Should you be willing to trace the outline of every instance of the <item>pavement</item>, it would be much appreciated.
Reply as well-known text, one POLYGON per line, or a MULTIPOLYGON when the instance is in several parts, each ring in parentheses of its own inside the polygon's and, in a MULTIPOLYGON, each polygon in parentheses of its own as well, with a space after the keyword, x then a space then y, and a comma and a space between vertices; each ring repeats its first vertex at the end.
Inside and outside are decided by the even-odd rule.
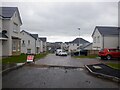
POLYGON ((1 72, 3 76, 4 75, 8 73, 13 70, 17 69, 25 65, 25 63, 17 63, 13 65, 11 65, 9 64, 4 67, 4 69, 2 68, 3 69, 0 73, 1 75, 1 72))
POLYGON ((88 70, 89 72, 95 75, 104 77, 105 78, 118 82, 120 82, 120 70, 116 69, 114 69, 102 63, 98 64, 86 65, 85 66, 88 70))

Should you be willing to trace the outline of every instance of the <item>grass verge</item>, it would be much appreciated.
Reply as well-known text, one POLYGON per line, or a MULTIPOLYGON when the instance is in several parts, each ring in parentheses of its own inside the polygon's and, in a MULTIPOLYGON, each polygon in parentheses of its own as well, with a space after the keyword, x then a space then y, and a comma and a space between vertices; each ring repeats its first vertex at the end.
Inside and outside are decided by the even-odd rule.
POLYGON ((120 63, 107 63, 107 65, 113 68, 118 69, 120 70, 120 63))
POLYGON ((76 58, 95 58, 99 56, 97 55, 90 55, 86 56, 80 55, 82 56, 73 56, 76 58))
MULTIPOLYGON (((26 62, 27 56, 26 54, 22 54, 17 56, 12 56, 5 58, 2 59, 2 64, 7 64, 18 63, 22 63, 26 62)), ((35 56, 35 60, 41 59, 42 58, 46 56, 48 54, 46 53, 42 53, 40 54, 36 54, 35 56)))

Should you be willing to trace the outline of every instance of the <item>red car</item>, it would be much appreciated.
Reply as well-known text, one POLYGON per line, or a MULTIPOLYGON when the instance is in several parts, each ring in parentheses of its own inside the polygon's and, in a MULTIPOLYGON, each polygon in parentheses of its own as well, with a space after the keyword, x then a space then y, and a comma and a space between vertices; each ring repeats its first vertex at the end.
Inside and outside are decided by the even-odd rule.
POLYGON ((98 55, 100 55, 98 56, 102 58, 100 59, 105 59, 105 57, 108 61, 109 60, 113 58, 120 58, 120 50, 116 49, 108 48, 104 48, 106 49, 100 50, 98 55))

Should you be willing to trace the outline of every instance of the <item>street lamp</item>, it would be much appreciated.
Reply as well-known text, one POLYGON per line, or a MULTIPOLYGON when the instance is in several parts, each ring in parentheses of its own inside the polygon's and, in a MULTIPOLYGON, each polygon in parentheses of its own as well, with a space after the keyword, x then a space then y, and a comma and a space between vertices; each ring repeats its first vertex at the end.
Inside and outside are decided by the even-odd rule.
POLYGON ((117 47, 119 51, 120 48, 120 44, 119 46, 120 40, 120 27, 118 27, 118 47, 117 47))
MULTIPOLYGON (((79 41, 79 50, 80 48, 80 28, 78 28, 79 32, 79 39, 78 37, 79 41)), ((80 55, 80 50, 79 52, 79 57, 80 55)))

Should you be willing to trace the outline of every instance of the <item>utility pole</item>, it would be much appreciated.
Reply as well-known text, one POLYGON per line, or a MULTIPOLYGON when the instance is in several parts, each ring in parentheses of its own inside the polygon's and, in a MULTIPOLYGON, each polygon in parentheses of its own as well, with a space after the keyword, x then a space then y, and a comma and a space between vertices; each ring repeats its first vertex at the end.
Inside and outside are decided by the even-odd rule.
MULTIPOLYGON (((79 41, 79 50, 80 48, 80 28, 78 28, 79 32, 79 39, 78 37, 79 41)), ((79 57, 80 55, 80 50, 79 52, 79 57)))

